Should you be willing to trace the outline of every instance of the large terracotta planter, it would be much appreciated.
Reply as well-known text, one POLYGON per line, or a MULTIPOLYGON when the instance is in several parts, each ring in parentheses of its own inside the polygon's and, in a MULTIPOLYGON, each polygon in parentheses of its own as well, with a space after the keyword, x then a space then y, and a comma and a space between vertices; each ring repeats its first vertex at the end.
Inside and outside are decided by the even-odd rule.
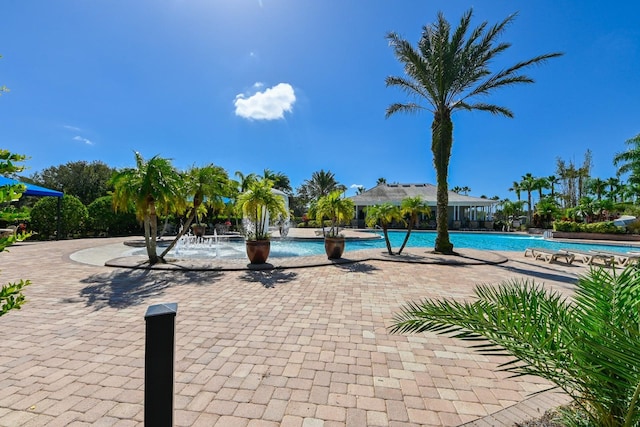
POLYGON ((337 259, 341 258, 345 248, 345 237, 325 237, 325 249, 328 259, 337 259))
POLYGON ((246 252, 251 264, 261 264, 265 263, 269 255, 270 251, 270 240, 246 240, 246 252))

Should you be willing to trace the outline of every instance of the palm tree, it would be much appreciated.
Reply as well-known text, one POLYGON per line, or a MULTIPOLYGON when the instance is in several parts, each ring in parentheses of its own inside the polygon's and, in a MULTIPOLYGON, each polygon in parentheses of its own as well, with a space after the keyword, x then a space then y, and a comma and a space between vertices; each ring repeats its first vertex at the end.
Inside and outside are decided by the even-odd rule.
POLYGON ((132 202, 135 204, 136 217, 144 222, 145 242, 150 264, 155 264, 161 260, 157 253, 157 223, 158 213, 165 215, 171 212, 180 212, 184 209, 185 201, 183 194, 183 180, 180 174, 171 164, 170 160, 162 158, 156 155, 146 162, 139 152, 135 152, 136 168, 128 168, 115 173, 109 182, 113 187, 113 204, 115 210, 127 210, 132 202))
POLYGON ((460 194, 463 190, 463 188, 459 186, 456 186, 452 188, 449 190, 455 193, 460 194))
POLYGON ((381 177, 377 179, 376 185, 386 184, 387 183, 386 178, 382 177, 381 177))
POLYGON ((372 227, 379 224, 383 231, 385 241, 389 255, 393 255, 392 249, 388 234, 388 226, 395 221, 404 222, 403 216, 399 207, 390 203, 382 203, 384 204, 369 206, 366 210, 366 219, 365 219, 367 226, 372 227))
POLYGON ((519 202, 521 199, 521 190, 520 183, 516 181, 514 181, 511 188, 508 189, 508 191, 513 191, 516 193, 517 199, 519 202))
POLYGON ((640 183, 640 134, 624 142, 629 148, 625 151, 615 154, 613 161, 615 166, 618 167, 618 175, 629 174, 628 182, 640 183))
POLYGON ((471 188, 467 186, 463 186, 461 190, 464 194, 464 195, 468 195, 469 192, 471 192, 471 188))
POLYGON ((632 265, 622 270, 592 269, 578 280, 576 294, 572 299, 566 299, 559 293, 527 280, 512 279, 498 286, 488 285, 477 286, 475 291, 477 299, 471 303, 454 300, 427 300, 407 303, 395 317, 391 331, 395 333, 419 333, 429 331, 450 335, 472 342, 477 350, 484 354, 493 355, 500 353, 512 356, 515 360, 501 365, 502 369, 515 375, 534 375, 547 379, 574 399, 575 404, 566 415, 572 418, 566 425, 588 425, 612 427, 637 426, 640 422, 640 370, 637 365, 640 358, 640 319, 637 308, 638 295, 640 295, 640 271, 632 265))
POLYGON ((400 255, 408 242, 413 226, 417 223, 419 214, 424 214, 430 217, 431 213, 430 207, 418 196, 414 197, 408 197, 402 200, 400 207, 402 215, 409 215, 409 218, 407 232, 404 240, 397 254, 400 255))
POLYGON ((365 188, 364 186, 357 186, 356 189, 356 195, 359 195, 364 193, 366 189, 365 188))
POLYGON ((541 55, 493 73, 488 68, 498 55, 510 47, 509 43, 501 43, 496 40, 516 16, 512 15, 501 22, 488 28, 486 21, 474 29, 469 30, 473 10, 469 10, 463 16, 454 32, 442 13, 438 14, 437 22, 423 27, 423 32, 416 48, 395 33, 389 33, 387 37, 398 61, 404 65, 405 77, 387 77, 386 86, 398 86, 411 97, 423 101, 425 105, 415 102, 391 104, 386 111, 387 118, 397 112, 414 113, 425 109, 433 114, 431 146, 437 178, 437 235, 434 251, 453 255, 453 246, 450 241, 448 231, 448 191, 447 177, 453 139, 452 113, 457 110, 479 110, 510 117, 514 114, 505 107, 471 100, 490 94, 494 89, 521 83, 533 83, 532 79, 520 73, 523 69, 561 55, 557 53, 541 55))
POLYGON ((268 219, 270 214, 273 218, 278 215, 287 216, 287 212, 284 200, 281 196, 277 195, 272 192, 272 181, 263 178, 262 180, 257 180, 250 183, 247 191, 239 195, 237 201, 236 205, 239 211, 251 221, 255 227, 254 231, 250 230, 246 230, 247 240, 266 240, 269 238, 268 231, 268 219))
POLYGON ((328 195, 320 198, 315 206, 316 221, 322 223, 323 233, 324 235, 330 237, 334 237, 338 236, 339 232, 338 228, 340 223, 341 223, 351 220, 355 214, 353 200, 341 197, 343 191, 335 190, 328 195), (328 233, 324 233, 324 223, 323 218, 328 217, 331 221, 331 227, 328 233))
POLYGON ((523 176, 520 182, 520 189, 527 192, 528 218, 528 222, 531 223, 532 203, 531 192, 536 189, 535 184, 536 178, 530 173, 528 173, 523 176))
POLYGON ((551 175, 546 178, 546 179, 549 185, 549 187, 551 191, 551 197, 555 199, 555 185, 559 185, 560 181, 555 175, 551 175))
POLYGON ((606 180, 606 184, 609 188, 609 191, 607 192, 607 196, 611 201, 616 202, 618 199, 618 195, 620 191, 621 185, 620 179, 616 177, 611 177, 606 180))
POLYGON ((238 184, 238 192, 242 193, 246 192, 251 184, 259 179, 259 178, 255 173, 251 173, 245 176, 241 171, 236 171, 234 175, 239 179, 238 184))
POLYGON ((319 171, 313 172, 311 179, 305 180, 299 191, 304 199, 311 200, 317 200, 327 195, 336 190, 342 192, 346 191, 346 186, 339 184, 336 180, 333 172, 321 170, 319 171))
POLYGON ((222 202, 222 196, 229 196, 231 192, 229 179, 226 171, 221 167, 210 164, 203 167, 193 167, 188 170, 184 177, 185 183, 184 188, 185 196, 193 198, 193 206, 182 228, 175 238, 161 254, 159 258, 164 258, 168 252, 172 249, 179 240, 188 230, 194 219, 199 223, 199 216, 198 211, 205 202, 211 203, 215 201, 222 202))
POLYGON ((586 187, 589 193, 595 195, 598 201, 602 200, 602 194, 606 191, 607 181, 603 180, 599 178, 590 178, 586 183, 586 187))
POLYGON ((264 169, 263 178, 271 180, 273 183, 273 188, 277 189, 289 194, 292 192, 292 187, 291 189, 290 181, 288 176, 281 172, 274 172, 269 169, 264 169))
POLYGON ((540 177, 535 179, 535 181, 534 186, 536 190, 538 190, 539 199, 537 200, 541 200, 543 197, 543 190, 546 189, 550 188, 550 185, 546 177, 540 177))

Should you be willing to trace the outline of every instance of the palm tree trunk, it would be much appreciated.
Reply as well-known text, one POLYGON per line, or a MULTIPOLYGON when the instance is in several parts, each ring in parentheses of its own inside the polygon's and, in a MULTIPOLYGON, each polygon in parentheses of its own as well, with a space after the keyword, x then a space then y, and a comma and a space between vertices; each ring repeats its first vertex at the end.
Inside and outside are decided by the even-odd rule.
POLYGON ((436 214, 437 230, 437 236, 435 242, 435 252, 445 254, 455 254, 453 251, 453 244, 449 241, 448 224, 448 181, 447 183, 449 161, 451 152, 453 126, 449 112, 436 112, 432 126, 432 150, 434 157, 434 165, 436 170, 437 182, 437 210, 436 214))
POLYGON ((401 254, 407 243, 411 234, 412 228, 413 228, 413 224, 417 221, 417 216, 412 215, 412 216, 408 225, 407 232, 403 242, 398 252, 398 255, 402 255, 401 254))
POLYGON ((145 229, 145 233, 149 233, 147 240, 147 251, 149 259, 150 264, 154 264, 158 263, 159 259, 157 252, 157 216, 155 206, 155 204, 152 200, 149 204, 148 226, 145 229))
POLYGON ((195 217, 195 208, 189 216, 186 221, 182 228, 178 233, 174 239, 165 250, 159 256, 164 262, 164 258, 169 251, 175 246, 181 237, 187 233, 192 222, 195 217))
POLYGON ((383 227, 383 232, 385 239, 385 241, 389 255, 393 255, 392 249, 389 238, 388 233, 388 229, 386 225, 384 226, 383 227))

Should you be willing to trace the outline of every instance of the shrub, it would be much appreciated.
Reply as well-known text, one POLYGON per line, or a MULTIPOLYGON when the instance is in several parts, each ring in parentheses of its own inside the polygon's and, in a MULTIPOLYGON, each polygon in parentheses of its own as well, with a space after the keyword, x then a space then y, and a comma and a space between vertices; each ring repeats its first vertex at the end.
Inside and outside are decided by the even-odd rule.
POLYGON ((552 224, 555 231, 568 232, 582 232, 591 233, 614 234, 622 234, 626 231, 624 227, 618 227, 611 221, 592 223, 587 224, 568 221, 556 221, 552 224))
MULTIPOLYGON (((83 232, 88 216, 87 209, 77 197, 69 195, 64 195, 61 201, 60 218, 60 238, 64 238, 78 234, 83 232)), ((40 238, 45 239, 55 235, 57 230, 57 214, 58 198, 52 197, 44 197, 37 202, 33 207, 31 211, 31 225, 34 231, 40 234, 40 238)))
POLYGON ((140 232, 140 226, 135 216, 133 209, 127 212, 116 212, 113 207, 112 202, 112 196, 104 196, 95 200, 87 207, 88 215, 88 230, 98 233, 105 233, 110 236, 118 236, 134 234, 140 232))

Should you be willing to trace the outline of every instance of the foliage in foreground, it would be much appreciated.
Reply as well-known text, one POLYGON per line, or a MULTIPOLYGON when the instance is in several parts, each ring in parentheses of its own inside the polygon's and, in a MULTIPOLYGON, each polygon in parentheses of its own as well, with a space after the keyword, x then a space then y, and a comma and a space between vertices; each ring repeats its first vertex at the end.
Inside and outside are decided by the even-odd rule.
POLYGON ((501 369, 517 376, 530 374, 547 379, 573 398, 576 410, 564 412, 568 425, 587 425, 611 427, 640 425, 640 272, 636 266, 630 266, 621 271, 594 269, 578 280, 576 294, 572 302, 532 281, 516 280, 506 281, 498 286, 480 285, 474 290, 477 298, 474 302, 461 302, 453 300, 427 300, 408 303, 394 318, 394 324, 390 329, 395 333, 414 333, 432 331, 473 342, 476 349, 485 354, 511 356, 515 359, 501 365, 501 369))
MULTIPOLYGON (((9 283, 0 287, 0 317, 13 309, 19 309, 25 301, 25 297, 22 293, 23 288, 31 283, 30 281, 21 279, 19 282, 9 283)), ((16 164, 24 161, 26 156, 12 153, 7 150, 0 149, 0 175, 15 173, 22 171, 24 167, 16 164)), ((5 186, 0 186, 0 205, 19 198, 25 189, 23 185, 9 185, 5 186)), ((0 238, 0 252, 4 251, 6 247, 29 236, 29 234, 21 234, 0 238)))

